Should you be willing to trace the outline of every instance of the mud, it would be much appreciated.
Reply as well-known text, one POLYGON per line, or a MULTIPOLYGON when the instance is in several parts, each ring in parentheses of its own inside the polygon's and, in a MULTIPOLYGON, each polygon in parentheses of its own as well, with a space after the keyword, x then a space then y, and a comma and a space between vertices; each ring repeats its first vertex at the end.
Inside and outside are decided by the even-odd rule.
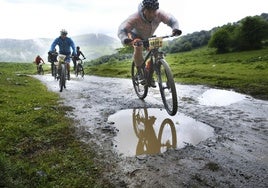
MULTIPOLYGON (((127 79, 106 78, 91 76, 87 76, 83 79, 72 76, 71 80, 67 82, 67 89, 60 94, 58 84, 50 75, 34 76, 40 80, 52 91, 59 93, 64 104, 75 108, 68 115, 76 120, 76 126, 78 127, 77 136, 95 150, 97 157, 95 162, 103 167, 103 179, 107 180, 117 187, 243 187, 268 187, 268 122, 267 118, 268 110, 268 101, 258 100, 248 96, 228 91, 209 88, 205 86, 177 85, 179 108, 177 116, 182 114, 204 124, 214 128, 214 134, 208 138, 194 145, 188 143, 183 147, 171 147, 165 151, 155 154, 144 154, 127 156, 117 151, 115 147, 116 143, 116 137, 119 131, 114 122, 108 119, 118 111, 149 108, 164 110, 159 93, 156 89, 151 89, 145 101, 139 100, 133 91, 131 80, 127 79)), ((127 125, 133 132, 133 126, 127 125)))

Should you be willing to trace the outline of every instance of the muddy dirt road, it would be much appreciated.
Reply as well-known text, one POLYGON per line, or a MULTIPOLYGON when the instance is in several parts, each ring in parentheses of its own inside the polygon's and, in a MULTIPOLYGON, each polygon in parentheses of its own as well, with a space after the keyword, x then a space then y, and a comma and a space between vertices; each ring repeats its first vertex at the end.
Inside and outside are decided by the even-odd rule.
MULTIPOLYGON (((72 77, 67 83, 67 89, 60 94, 58 84, 50 75, 34 76, 42 81, 50 90, 59 93, 64 104, 75 108, 68 115, 76 120, 78 129, 77 136, 95 150, 99 157, 95 162, 104 165, 103 179, 110 181, 116 187, 222 187, 268 187, 268 101, 258 100, 251 97, 228 91, 213 89, 203 86, 176 85, 178 93, 179 110, 174 119, 182 115, 198 122, 206 125, 213 128, 214 133, 197 144, 185 143, 183 147, 176 147, 154 155, 142 154, 134 156, 118 152, 116 140, 117 135, 125 132, 116 127, 116 122, 109 119, 113 115, 123 110, 148 109, 148 113, 155 113, 151 109, 157 109, 164 112, 160 96, 157 90, 151 90, 145 101, 139 100, 135 95, 130 79, 104 78, 100 77, 88 76, 84 79, 72 77)), ((172 120, 178 130, 180 125, 188 123, 183 120, 172 120)), ((121 141, 120 145, 130 146, 133 142, 121 141)), ((132 125, 127 124, 129 133, 134 131, 132 125)), ((157 119, 160 114, 149 114, 157 119)), ((198 131, 193 133, 192 137, 198 136, 198 131)), ((171 117, 166 114, 160 116, 171 117)), ((180 136, 176 139, 179 143, 180 136)))

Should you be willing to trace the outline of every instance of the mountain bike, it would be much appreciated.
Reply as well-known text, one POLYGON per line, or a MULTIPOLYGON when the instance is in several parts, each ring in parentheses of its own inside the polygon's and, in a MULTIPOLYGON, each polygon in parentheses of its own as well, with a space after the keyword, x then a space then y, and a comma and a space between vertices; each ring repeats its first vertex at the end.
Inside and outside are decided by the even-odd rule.
POLYGON ((49 52, 48 55, 48 60, 51 64, 51 73, 55 80, 56 78, 57 80, 57 72, 58 74, 57 66, 57 62, 58 64, 57 59, 58 53, 56 52, 49 52))
POLYGON ((82 58, 84 59, 79 59, 76 61, 77 63, 76 67, 75 72, 76 77, 78 77, 78 75, 82 75, 81 76, 83 79, 84 75, 83 60, 86 58, 82 58))
POLYGON ((149 49, 145 55, 144 61, 141 67, 141 70, 137 70, 137 69, 133 60, 131 70, 132 78, 132 82, 136 93, 139 98, 143 99, 147 96, 148 92, 148 88, 152 86, 150 85, 156 76, 159 88, 164 106, 166 110, 169 115, 173 116, 177 113, 178 107, 177 94, 175 84, 171 70, 164 56, 166 55, 158 49, 162 46, 163 39, 173 37, 173 35, 168 36, 164 36, 160 37, 153 36, 147 40, 142 40, 133 45, 140 45, 142 44, 149 49))
POLYGON ((157 135, 154 127, 156 118, 153 116, 149 116, 146 108, 143 109, 133 109, 133 125, 134 131, 139 140, 138 141, 136 149, 136 155, 149 154, 156 154, 166 150, 170 148, 176 148, 177 146, 177 135, 175 126, 172 120, 168 118, 164 119, 161 124, 157 135))
POLYGON ((41 63, 37 65, 37 74, 42 75, 44 75, 44 71, 42 65, 44 64, 42 63, 41 63))
POLYGON ((58 59, 59 65, 57 65, 61 67, 60 70, 59 75, 58 79, 59 77, 59 82, 60 92, 62 92, 63 88, 66 88, 66 79, 70 79, 68 78, 69 74, 67 70, 66 60, 67 56, 62 54, 59 54, 58 59))

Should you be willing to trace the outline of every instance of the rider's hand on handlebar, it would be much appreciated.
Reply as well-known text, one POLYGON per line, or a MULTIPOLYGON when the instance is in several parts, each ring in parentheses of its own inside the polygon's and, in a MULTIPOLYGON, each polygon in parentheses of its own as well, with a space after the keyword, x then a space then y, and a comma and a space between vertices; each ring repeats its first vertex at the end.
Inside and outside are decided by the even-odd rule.
POLYGON ((178 36, 182 34, 182 31, 178 29, 173 29, 172 34, 172 36, 178 36))

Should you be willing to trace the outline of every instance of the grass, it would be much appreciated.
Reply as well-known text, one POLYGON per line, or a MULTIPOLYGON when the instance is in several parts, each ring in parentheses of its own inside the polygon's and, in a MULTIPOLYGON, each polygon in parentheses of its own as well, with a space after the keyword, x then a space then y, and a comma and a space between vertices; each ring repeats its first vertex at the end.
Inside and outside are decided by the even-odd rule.
POLYGON ((109 187, 109 184, 100 180, 101 167, 94 164, 94 158, 96 157, 87 145, 79 141, 75 134, 76 129, 72 120, 66 117, 66 113, 73 108, 58 104, 59 98, 57 94, 47 91, 46 87, 37 80, 25 74, 32 74, 36 72, 34 64, 10 63, 0 63, 0 140, 0 187, 21 187, 25 188, 30 187, 109 187))
MULTIPOLYGON (((189 52, 173 54, 167 54, 166 59, 172 70, 175 81, 182 84, 201 84, 219 88, 230 89, 262 99, 268 99, 268 48, 260 50, 235 53, 221 54, 216 54, 214 50, 205 47, 189 52)), ((131 60, 126 60, 122 61, 115 61, 100 65, 89 66, 85 69, 87 74, 97 75, 101 76, 118 77, 131 78, 130 70, 131 60)))

